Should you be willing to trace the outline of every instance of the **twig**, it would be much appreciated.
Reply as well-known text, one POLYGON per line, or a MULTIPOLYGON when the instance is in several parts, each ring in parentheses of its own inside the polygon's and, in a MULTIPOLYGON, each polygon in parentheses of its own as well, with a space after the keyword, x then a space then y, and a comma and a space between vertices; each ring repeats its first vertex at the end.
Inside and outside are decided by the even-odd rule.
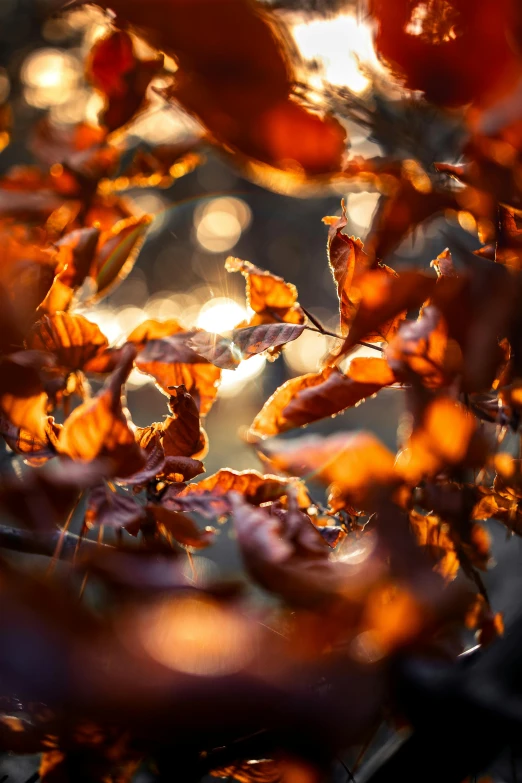
MULTIPOLYGON (((60 560, 70 561, 74 559, 77 547, 80 541, 80 536, 59 530, 43 534, 9 526, 0 525, 0 548, 28 554, 35 554, 50 557, 56 556, 58 542, 62 542, 58 556, 60 560)), ((114 549, 111 545, 103 544, 84 538, 81 541, 82 551, 94 552, 99 547, 114 549)))

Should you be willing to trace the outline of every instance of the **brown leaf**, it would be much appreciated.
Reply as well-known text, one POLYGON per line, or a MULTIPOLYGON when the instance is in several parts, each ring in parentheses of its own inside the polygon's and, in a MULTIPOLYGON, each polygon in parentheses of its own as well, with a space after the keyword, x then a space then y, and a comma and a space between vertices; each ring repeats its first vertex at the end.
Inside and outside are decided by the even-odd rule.
POLYGON ((124 351, 120 365, 109 377, 98 394, 75 409, 66 420, 60 435, 58 446, 60 452, 74 459, 88 461, 102 456, 110 459, 113 465, 113 475, 122 476, 132 475, 145 464, 145 455, 136 442, 134 435, 123 412, 121 400, 122 386, 131 371, 135 355, 135 347, 128 345, 124 351))
POLYGON ((357 311, 357 297, 354 302, 351 297, 352 287, 356 284, 357 278, 371 266, 371 260, 363 250, 363 244, 361 240, 343 233, 348 221, 347 220, 345 205, 343 199, 342 204, 342 215, 339 219, 331 218, 326 218, 322 220, 330 226, 328 234, 327 251, 329 265, 337 287, 337 293, 339 300, 340 322, 341 333, 346 336, 357 311))
POLYGON ((85 525, 90 528, 96 525, 118 529, 125 529, 134 535, 138 533, 141 525, 146 519, 145 509, 141 506, 137 502, 131 495, 119 493, 112 490, 105 484, 100 484, 90 492, 85 515, 85 525))
POLYGON ((270 448, 267 453, 272 464, 277 468, 293 475, 312 476, 330 486, 330 504, 335 511, 349 505, 358 508, 369 509, 377 505, 383 491, 388 491, 398 485, 400 481, 394 469, 394 455, 371 433, 359 432, 357 433, 341 433, 326 437, 314 436, 296 439, 287 443, 282 442, 270 448))
POLYGON ((298 338, 306 327, 300 324, 273 323, 233 330, 230 337, 223 336, 202 331, 195 332, 188 342, 189 346, 217 366, 223 369, 235 369, 241 361, 255 355, 271 350, 278 350, 285 344, 298 338))
POLYGON ((312 373, 291 379, 284 384, 271 396, 253 422, 248 434, 254 438, 264 438, 281 433, 293 428, 303 426, 327 417, 335 415, 371 396, 381 389, 383 384, 377 383, 360 382, 342 374, 337 368, 329 367, 319 373, 312 373))
POLYGON ((169 405, 172 415, 167 417, 162 423, 155 423, 146 428, 138 428, 135 434, 136 440, 142 448, 148 449, 158 439, 166 457, 190 457, 196 459, 203 458, 208 450, 208 444, 206 434, 200 423, 200 416, 194 400, 183 385, 171 389, 171 396, 169 400, 169 405))
POLYGON ((243 261, 237 258, 229 257, 226 261, 225 267, 228 272, 241 272, 246 280, 246 288, 247 304, 255 313, 250 322, 250 326, 278 322, 284 322, 296 324, 303 324, 305 316, 297 300, 297 289, 293 284, 287 283, 280 277, 257 267, 247 261, 243 261))
POLYGON ((200 530, 192 519, 184 513, 176 512, 155 504, 148 504, 146 508, 147 513, 159 524, 160 528, 173 537, 176 541, 184 546, 196 549, 202 549, 207 547, 212 543, 215 532, 213 528, 208 527, 202 530, 200 530))
POLYGON ((396 375, 407 380, 410 373, 419 376, 424 386, 433 389, 448 385, 455 376, 462 368, 462 352, 457 342, 448 338, 448 329, 445 321, 438 309, 432 306, 424 307, 417 321, 405 321, 387 347, 385 354, 388 363, 396 375))
POLYGON ((163 64, 163 56, 159 55, 153 60, 141 60, 136 57, 132 40, 126 31, 111 31, 108 35, 98 40, 91 51, 87 65, 87 78, 105 97, 105 106, 100 115, 101 124, 112 131, 125 125, 145 105, 145 95, 151 79, 159 72, 163 64))
POLYGON ((407 270, 396 276, 382 269, 375 269, 360 275, 357 284, 358 307, 348 335, 338 355, 343 356, 353 347, 361 341, 369 338, 389 341, 397 331, 401 321, 406 317, 407 312, 420 307, 432 293, 437 279, 415 270, 407 270))
POLYGON ((45 317, 34 325, 26 341, 28 349, 44 350, 53 354, 56 358, 58 365, 70 371, 89 370, 88 364, 105 350, 108 346, 108 341, 96 324, 89 321, 84 316, 62 312, 58 312, 45 317))
POLYGON ((107 293, 113 285, 125 278, 131 271, 142 245, 145 240, 145 236, 152 219, 149 215, 145 215, 138 218, 132 217, 119 221, 111 228, 101 234, 95 259, 90 271, 90 276, 94 279, 97 291, 95 298, 99 298, 107 293))
POLYGON ((175 58, 178 66, 174 83, 165 92, 167 97, 179 103, 199 120, 218 143, 254 160, 311 176, 339 170, 344 149, 345 131, 334 119, 313 113, 293 100, 293 86, 296 79, 291 63, 290 50, 274 16, 266 9, 255 6, 246 0, 225 0, 218 8, 212 0, 201 0, 197 3, 174 3, 167 7, 158 3, 146 10, 138 4, 117 0, 111 3, 100 0, 100 5, 111 8, 121 17, 122 27, 125 22, 136 28, 149 44, 175 58), (240 37, 232 33, 233 28, 243 30, 240 37))
POLYGON ((204 331, 198 331, 193 333, 187 344, 192 349, 205 359, 217 367, 227 370, 235 370, 239 365, 242 359, 241 351, 238 349, 233 340, 221 335, 204 331))
POLYGON ((424 478, 436 476, 442 469, 465 465, 477 467, 483 463, 486 455, 485 445, 477 429, 477 420, 464 406, 448 397, 441 396, 429 403, 425 410, 420 424, 413 430, 403 450, 398 453, 396 464, 397 473, 408 483, 414 486, 424 478))
MULTIPOLYGON (((136 365, 139 370, 154 377, 160 389, 169 396, 172 387, 184 386, 197 403, 201 415, 206 415, 210 409, 217 395, 218 385, 222 372, 186 344, 193 333, 183 332, 159 339, 149 339, 138 355, 136 365)), ((145 335, 156 327, 148 326, 141 332, 132 333, 133 341, 139 342, 147 339, 145 335)))
POLYGON ((81 286, 89 272, 94 259, 99 238, 100 232, 98 228, 84 228, 70 232, 55 243, 58 250, 58 257, 54 281, 46 297, 39 307, 40 312, 49 315, 59 311, 67 310, 71 303, 75 291, 81 286))
POLYGON ((234 525, 240 550, 246 567, 252 578, 268 591, 280 595, 291 606, 314 608, 332 606, 331 602, 347 598, 350 581, 354 576, 353 568, 339 561, 329 560, 329 548, 308 523, 317 543, 315 550, 302 549, 292 532, 286 530, 283 522, 263 508, 257 508, 245 502, 238 493, 233 493, 231 499, 234 525))
POLYGON ((443 523, 436 515, 423 515, 412 509, 409 513, 410 523, 419 545, 427 548, 436 563, 435 569, 447 580, 451 580, 456 577, 459 567, 459 561, 454 542, 449 534, 448 525, 443 523))
POLYGON ((298 501, 301 508, 310 506, 310 500, 303 484, 294 479, 286 479, 272 475, 263 475, 253 469, 240 472, 229 469, 222 469, 207 478, 173 493, 168 496, 176 510, 195 511, 211 518, 227 513, 230 509, 230 503, 229 496, 230 492, 240 493, 249 504, 257 505, 276 500, 288 494, 289 488, 295 486, 298 494, 298 501))

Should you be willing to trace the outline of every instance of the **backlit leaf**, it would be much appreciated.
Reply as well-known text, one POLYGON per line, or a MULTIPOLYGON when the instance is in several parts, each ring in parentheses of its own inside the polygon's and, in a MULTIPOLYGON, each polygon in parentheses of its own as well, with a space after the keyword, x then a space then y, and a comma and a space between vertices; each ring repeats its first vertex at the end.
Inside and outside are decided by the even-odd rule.
POLYGON ((241 272, 246 280, 246 293, 248 305, 255 313, 250 322, 251 326, 268 323, 281 322, 300 324, 304 322, 305 316, 297 301, 297 289, 293 284, 287 283, 280 277, 257 267, 247 261, 243 261, 237 258, 229 257, 226 262, 225 266, 228 272, 241 272))
POLYGON ((90 361, 98 356, 108 345, 108 341, 96 324, 89 321, 84 316, 62 312, 57 312, 38 321, 33 328, 27 339, 27 348, 48 351, 56 357, 57 364, 71 371, 87 369, 90 361))
POLYGON ((312 373, 289 380, 274 392, 252 423, 249 433, 251 437, 267 438, 297 427, 301 427, 329 416, 333 416, 357 404, 379 391, 383 384, 371 382, 359 382, 343 374, 336 368, 329 367, 319 373, 312 373))
POLYGON ((136 442, 134 435, 123 412, 121 399, 122 387, 131 371, 135 355, 134 346, 128 346, 123 355, 120 365, 109 377, 98 394, 75 409, 66 420, 62 429, 58 445, 60 452, 76 460, 89 461, 101 456, 110 460, 113 466, 113 475, 124 476, 133 474, 145 464, 145 455, 136 442))

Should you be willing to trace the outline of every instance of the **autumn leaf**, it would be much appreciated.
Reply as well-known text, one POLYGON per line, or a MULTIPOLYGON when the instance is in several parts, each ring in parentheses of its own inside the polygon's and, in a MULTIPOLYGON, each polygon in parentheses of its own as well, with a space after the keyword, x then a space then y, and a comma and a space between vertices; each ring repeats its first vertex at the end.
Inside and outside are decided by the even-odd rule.
POLYGON ((142 349, 149 341, 160 339, 173 336, 181 332, 185 332, 185 330, 178 320, 174 319, 168 319, 164 321, 159 321, 152 319, 147 319, 134 329, 127 337, 127 342, 133 343, 138 349, 142 349))
POLYGON ((284 322, 296 324, 303 324, 305 316, 297 300, 297 290, 293 284, 287 283, 280 277, 257 267, 247 261, 230 257, 226 260, 225 267, 228 272, 241 272, 246 280, 246 288, 247 304, 255 313, 250 322, 250 326, 278 322, 284 322))
POLYGON ((296 486, 299 504, 306 507, 311 503, 304 486, 295 480, 286 479, 273 475, 263 475, 254 470, 236 471, 229 469, 222 469, 216 473, 171 495, 172 505, 178 510, 196 511, 211 518, 219 516, 230 511, 230 501, 228 496, 232 492, 240 493, 249 504, 257 505, 276 500, 286 495, 291 487, 296 486))
POLYGON ((201 331, 195 332, 187 343, 202 356, 217 366, 223 369, 236 369, 241 361, 270 350, 277 350, 300 336, 306 327, 301 324, 274 323, 232 330, 230 337, 201 331))
MULTIPOLYGON (((329 367, 319 373, 312 373, 291 379, 276 390, 253 421, 248 434, 253 438, 266 438, 294 428, 304 426, 321 419, 338 414, 378 392, 384 384, 367 381, 361 382, 345 375, 336 368, 329 367)), ((384 379, 389 382, 392 373, 388 373, 384 379)))
POLYGON ((139 344, 146 341, 136 360, 136 365, 139 370, 154 377, 159 387, 168 396, 172 387, 185 386, 188 393, 192 395, 198 406, 201 415, 206 415, 211 408, 217 394, 221 371, 189 347, 188 342, 193 334, 187 332, 171 334, 160 339, 148 339, 146 335, 150 333, 157 333, 156 327, 148 326, 143 330, 137 330, 130 337, 139 344))
POLYGON ((328 262, 336 285, 339 302, 341 334, 346 335, 357 312, 357 288, 355 288, 355 300, 351 299, 352 288, 356 283, 358 277, 372 265, 371 260, 364 251, 362 241, 342 232, 348 223, 345 206, 343 199, 342 204, 342 214, 340 218, 323 218, 323 222, 329 225, 327 248, 328 262))
POLYGON ((462 368, 462 352, 457 342, 448 338, 448 328, 440 312, 433 305, 423 308, 417 321, 404 321, 397 333, 388 345, 385 352, 386 360, 396 375, 407 380, 410 372, 418 376, 427 388, 433 389, 448 385, 462 368))
POLYGON ((398 473, 408 484, 415 485, 424 478, 434 476, 442 470, 465 464, 476 468, 484 462, 486 449, 483 439, 477 430, 476 418, 461 404, 445 396, 440 396, 429 403, 419 424, 412 432, 404 447, 397 455, 396 468, 398 473))
POLYGON ((136 442, 134 435, 123 412, 121 400, 122 386, 131 371, 136 353, 134 347, 129 345, 124 352, 119 367, 111 374, 98 394, 75 409, 65 421, 58 443, 59 452, 76 460, 90 461, 98 457, 104 457, 110 460, 113 466, 113 475, 122 476, 132 475, 145 464, 145 455, 136 442))
POLYGON ((100 91, 105 100, 105 106, 100 115, 100 123, 112 131, 125 125, 145 105, 145 95, 151 79, 159 72, 163 64, 163 56, 159 55, 149 60, 141 60, 136 57, 132 40, 126 31, 112 31, 106 36, 97 41, 91 50, 86 71, 88 80, 100 91))
POLYGON ((372 433, 360 432, 358 433, 341 433, 326 437, 314 436, 301 438, 288 442, 282 442, 270 447, 266 452, 272 465, 276 468, 290 474, 316 478, 329 485, 330 497, 329 502, 334 511, 346 506, 367 509, 374 507, 379 501, 382 492, 387 492, 399 485, 400 479, 395 472, 393 455, 372 433))
POLYGON ((375 269, 367 272, 359 277, 357 284, 358 307, 347 337, 338 355, 339 359, 362 340, 375 339, 389 341, 397 331, 407 312, 420 307, 432 293, 436 283, 435 278, 414 270, 407 270, 396 276, 390 274, 382 269, 375 269))
POLYGON ((55 357, 58 365, 70 371, 83 370, 88 370, 89 363, 103 352, 108 346, 108 341, 97 325, 81 315, 58 312, 50 316, 46 316, 34 325, 26 341, 28 348, 51 352, 55 357))
POLYGON ((195 549, 203 549, 209 546, 213 541, 215 530, 209 527, 200 530, 192 519, 184 513, 173 511, 156 504, 148 504, 146 510, 149 516, 158 524, 161 531, 170 536, 176 541, 184 546, 195 549))
POLYGON ((454 542, 449 534, 448 525, 443 523, 437 516, 428 514, 424 515, 412 509, 409 513, 410 522, 419 546, 425 547, 430 553, 436 563, 435 569, 447 580, 451 580, 456 577, 459 567, 459 561, 454 542))
POLYGON ((96 299, 106 294, 112 286, 126 277, 131 270, 144 241, 147 230, 152 220, 150 216, 146 215, 139 218, 132 217, 119 221, 110 229, 101 233, 97 252, 90 273, 96 285, 96 299))
POLYGON ((105 484, 101 484, 90 492, 85 515, 85 525, 89 528, 96 525, 118 529, 125 529, 134 535, 138 533, 141 525, 146 519, 145 509, 130 495, 113 491, 105 484))
POLYGON ((68 310, 75 292, 81 285, 89 273, 97 248, 100 232, 98 228, 91 227, 71 231, 55 243, 58 250, 57 265, 55 271, 55 278, 47 295, 39 307, 39 312, 50 315, 58 311, 68 310))

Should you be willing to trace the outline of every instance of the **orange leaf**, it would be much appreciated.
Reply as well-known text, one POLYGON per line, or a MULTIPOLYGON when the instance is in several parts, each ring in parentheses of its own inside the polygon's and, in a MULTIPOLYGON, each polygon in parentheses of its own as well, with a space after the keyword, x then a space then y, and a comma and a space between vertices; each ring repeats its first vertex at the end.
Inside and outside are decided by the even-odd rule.
POLYGON ((145 238, 146 233, 152 219, 150 216, 146 215, 138 218, 132 217, 120 221, 101 235, 97 253, 90 271, 90 275, 95 281, 97 288, 96 298, 106 294, 112 286, 126 277, 131 271, 145 238))
POLYGON ((27 339, 27 348, 48 351, 55 355, 58 365, 72 371, 86 369, 90 361, 102 353, 108 346, 108 341, 96 324, 87 320, 84 316, 62 312, 58 312, 46 317, 36 323, 27 339))
POLYGON ((67 310, 71 303, 74 293, 82 284, 88 273, 94 258, 100 234, 98 228, 84 228, 70 232, 55 243, 59 251, 55 277, 52 285, 46 297, 39 307, 40 313, 51 314, 58 311, 67 310))
POLYGON ((477 423, 475 418, 464 406, 448 397, 442 396, 434 400, 427 406, 419 426, 414 429, 403 450, 397 454, 396 468, 400 476, 409 484, 416 485, 425 477, 433 477, 443 469, 464 464, 471 466, 480 466, 485 458, 484 444, 477 433, 477 423))
POLYGON ((382 269, 375 269, 362 274, 355 287, 357 291, 358 308, 354 318, 348 335, 338 357, 345 355, 354 346, 362 340, 377 339, 389 341, 395 333, 408 311, 420 307, 430 295, 436 284, 435 278, 414 270, 401 272, 400 277, 382 269))
POLYGON ((145 454, 136 443, 134 435, 123 412, 121 400, 122 386, 131 371, 135 355, 135 349, 128 345, 121 358, 121 363, 108 379, 98 394, 74 410, 66 420, 60 435, 58 446, 60 452, 76 460, 90 461, 98 457, 105 457, 111 460, 113 468, 113 475, 122 476, 132 475, 145 464, 145 454))
POLYGON ((293 440, 286 448, 284 442, 272 448, 268 452, 270 461, 279 469, 289 473, 303 476, 311 474, 330 486, 330 502, 335 511, 347 505, 367 509, 376 505, 382 491, 395 487, 400 482, 394 470, 394 458, 392 453, 376 438, 370 433, 360 432, 358 433, 341 433, 326 437, 315 436, 293 440))
POLYGON ((423 309, 417 321, 405 321, 387 347, 385 354, 389 365, 397 375, 408 379, 409 373, 413 373, 420 377, 425 387, 433 389, 449 384, 462 367, 462 355, 459 345, 453 340, 448 340, 447 324, 436 307, 430 306, 423 309))
POLYGON ((250 326, 283 321, 289 323, 300 324, 304 322, 305 316, 297 301, 297 289, 293 284, 287 283, 280 277, 257 267, 247 261, 243 261, 237 258, 229 257, 226 261, 225 267, 228 272, 241 272, 246 280, 246 293, 248 306, 256 313, 250 321, 250 326))
POLYGON ((323 220, 330 225, 327 246, 328 262, 337 286, 337 294, 339 299, 340 319, 340 326, 343 336, 347 333, 356 314, 358 301, 356 296, 354 302, 351 297, 352 287, 356 282, 358 277, 370 267, 371 260, 364 251, 362 241, 341 232, 347 225, 347 219, 345 205, 343 199, 342 204, 342 216, 333 222, 331 217, 323 220))
POLYGON ((249 433, 253 438, 266 438, 296 427, 300 427, 330 416, 340 413, 379 391, 383 384, 370 382, 360 382, 342 374, 337 368, 329 367, 319 373, 312 373, 291 379, 276 390, 263 407, 252 423, 249 433))
MULTIPOLYGON (((136 365, 139 370, 154 377, 159 387, 168 396, 172 387, 184 386, 195 400, 201 415, 206 415, 210 409, 217 394, 221 371, 188 346, 188 340, 195 334, 183 332, 159 339, 153 339, 148 341, 138 355, 136 365)), ((155 333, 155 327, 149 326, 142 331, 135 330, 131 337, 138 342, 146 338, 147 333, 155 333)))

